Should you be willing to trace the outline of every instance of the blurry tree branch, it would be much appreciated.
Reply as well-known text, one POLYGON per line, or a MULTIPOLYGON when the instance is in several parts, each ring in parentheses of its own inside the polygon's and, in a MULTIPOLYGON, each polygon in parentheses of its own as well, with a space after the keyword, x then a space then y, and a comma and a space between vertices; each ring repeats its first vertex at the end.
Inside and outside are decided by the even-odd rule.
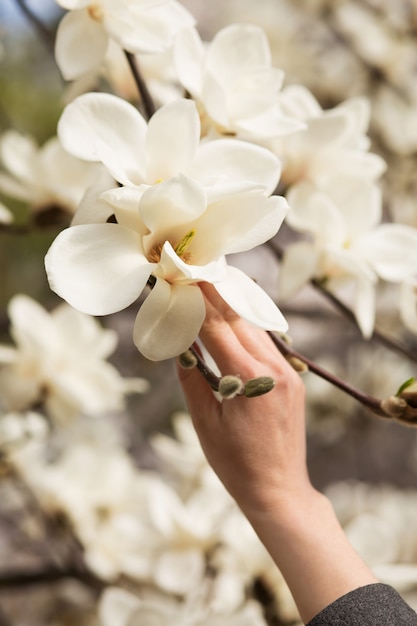
POLYGON ((41 39, 47 48, 50 52, 54 53, 55 44, 55 40, 54 35, 45 25, 31 9, 26 4, 25 0, 15 0, 20 9, 24 14, 28 20, 39 34, 41 39))

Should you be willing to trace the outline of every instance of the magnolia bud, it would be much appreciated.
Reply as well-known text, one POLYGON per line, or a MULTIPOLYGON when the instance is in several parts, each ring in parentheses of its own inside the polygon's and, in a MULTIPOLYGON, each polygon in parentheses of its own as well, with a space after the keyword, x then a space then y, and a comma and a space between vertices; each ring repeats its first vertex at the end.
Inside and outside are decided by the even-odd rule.
POLYGON ((186 350, 185 352, 179 355, 178 359, 180 366, 184 369, 191 369, 196 367, 198 362, 196 357, 194 353, 190 350, 186 350))
POLYGON ((225 375, 220 379, 218 391, 222 398, 227 399, 231 399, 238 395, 242 394, 244 389, 244 385, 240 377, 232 375, 225 375))
POLYGON ((288 362, 296 372, 302 374, 308 371, 308 368, 307 364, 302 361, 297 357, 289 355, 286 357, 288 362))
POLYGON ((262 395, 272 390, 275 385, 275 381, 271 377, 265 376, 251 379, 247 381, 244 387, 244 395, 247 397, 254 397, 262 395))
POLYGON ((407 402, 404 400, 396 396, 390 396, 381 402, 381 407, 386 414, 392 417, 398 418, 404 416, 407 409, 407 402))

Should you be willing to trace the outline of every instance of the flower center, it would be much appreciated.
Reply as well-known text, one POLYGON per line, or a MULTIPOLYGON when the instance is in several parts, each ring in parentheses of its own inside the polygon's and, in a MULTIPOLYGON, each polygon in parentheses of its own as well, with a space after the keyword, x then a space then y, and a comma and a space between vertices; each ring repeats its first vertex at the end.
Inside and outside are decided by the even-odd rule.
POLYGON ((104 14, 103 10, 100 4, 98 3, 91 3, 88 7, 88 13, 90 17, 94 20, 98 22, 101 22, 103 18, 104 14))
MULTIPOLYGON (((191 243, 195 236, 196 232, 193 228, 183 236, 181 240, 174 245, 173 246, 175 252, 185 263, 189 263, 191 259, 191 254, 188 250, 191 243)), ((148 260, 152 263, 158 263, 160 262, 163 245, 162 243, 158 243, 151 249, 148 255, 148 260)))

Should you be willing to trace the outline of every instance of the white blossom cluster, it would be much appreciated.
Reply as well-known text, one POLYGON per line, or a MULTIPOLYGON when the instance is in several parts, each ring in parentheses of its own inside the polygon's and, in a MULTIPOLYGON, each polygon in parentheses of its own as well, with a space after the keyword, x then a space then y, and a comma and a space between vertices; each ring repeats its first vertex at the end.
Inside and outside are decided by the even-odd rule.
MULTIPOLYGON (((225 15, 240 14, 207 41, 190 11, 177 0, 55 0, 66 11, 57 29, 54 58, 67 85, 56 135, 40 146, 31 136, 9 128, 0 138, 0 194, 26 204, 33 218, 55 208, 64 212, 69 226, 57 234, 46 255, 44 264, 51 289, 66 302, 51 310, 18 291, 9 301, 10 341, 0 344, 0 454, 32 492, 48 517, 63 516, 81 549, 83 565, 106 586, 97 609, 102 626, 265 626, 271 619, 301 624, 286 583, 242 514, 208 466, 187 415, 177 414, 173 422, 175 438, 156 434, 150 442, 159 470, 140 470, 115 424, 90 419, 123 412, 128 394, 148 391, 145 379, 122 376, 112 360, 119 338, 114 330, 102 327, 95 318, 134 308, 133 342, 143 357, 158 362, 182 354, 197 338, 206 313, 200 283, 210 283, 235 312, 258 328, 286 333, 288 323, 274 300, 259 284, 232 263, 231 255, 248 252, 274 239, 284 222, 289 236, 281 255, 278 292, 282 302, 313 281, 345 300, 364 338, 373 335, 383 289, 394 286, 396 315, 408 331, 417 334, 417 218, 394 220, 407 212, 399 201, 385 212, 382 179, 387 169, 385 158, 374 152, 370 139, 371 101, 348 84, 353 69, 366 62, 386 80, 375 101, 376 124, 390 149, 411 159, 417 143, 415 83, 410 87, 416 48, 407 32, 403 43, 371 11, 374 3, 384 15, 386 2, 314 1, 302 20, 294 3, 284 0, 259 3, 229 1, 225 15), (311 90, 311 76, 298 81, 303 59, 293 53, 285 69, 274 62, 293 46, 293 42, 324 9, 330 11, 335 32, 352 44, 355 60, 338 50, 320 100, 311 90), (287 26, 278 43, 269 26, 270 14, 278 10, 287 26), (330 85, 342 86, 347 98, 335 104, 330 85), (143 88, 138 99, 135 66, 150 92, 149 100, 143 88), (255 26, 249 19, 254 5, 261 18, 255 26), (261 603, 262 591, 270 598, 267 609, 261 603)), ((410 531, 415 525, 415 493, 345 483, 332 486, 328 492, 348 536, 379 578, 392 584, 417 606, 417 547, 410 531)), ((0 232, 14 226, 15 212, 0 202, 0 232)), ((406 32, 402 1, 396 4, 396 24, 406 32)), ((336 412, 339 399, 325 398, 329 412, 336 412)), ((321 390, 311 388, 312 401, 321 401, 321 390)), ((333 439, 344 435, 341 426, 333 439)))

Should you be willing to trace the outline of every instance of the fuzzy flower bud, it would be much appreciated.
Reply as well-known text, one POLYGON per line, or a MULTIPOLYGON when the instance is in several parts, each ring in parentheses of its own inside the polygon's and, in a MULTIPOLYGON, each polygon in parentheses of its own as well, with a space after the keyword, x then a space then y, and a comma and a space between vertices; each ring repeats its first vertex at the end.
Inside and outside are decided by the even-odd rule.
POLYGON ((222 398, 227 399, 231 399, 241 394, 244 390, 245 386, 241 379, 237 376, 231 375, 226 375, 221 378, 219 382, 219 386, 218 391, 222 398))
POLYGON ((186 350, 186 351, 179 355, 178 359, 180 366, 184 369, 192 369, 196 367, 197 365, 197 358, 194 353, 190 350, 186 350))
POLYGON ((275 381, 270 377, 264 376, 251 379, 247 381, 244 387, 244 395, 247 397, 256 397, 264 394, 272 390, 275 385, 275 381))

